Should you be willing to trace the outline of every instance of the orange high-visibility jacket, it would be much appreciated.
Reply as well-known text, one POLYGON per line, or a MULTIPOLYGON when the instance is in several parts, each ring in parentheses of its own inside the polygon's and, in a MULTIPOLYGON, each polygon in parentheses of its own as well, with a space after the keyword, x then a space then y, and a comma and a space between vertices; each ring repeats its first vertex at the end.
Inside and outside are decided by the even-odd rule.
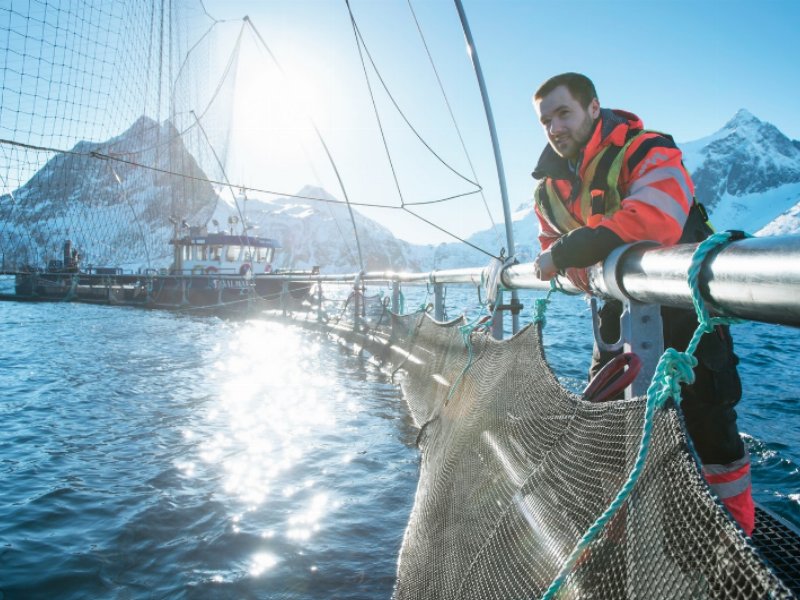
POLYGON ((650 239, 664 245, 674 245, 681 236, 693 200, 694 188, 690 177, 683 165, 681 153, 669 136, 655 132, 645 131, 641 120, 633 114, 618 110, 602 109, 591 136, 577 162, 577 172, 548 146, 542 154, 533 176, 541 180, 537 189, 536 211, 540 224, 539 240, 543 251, 569 231, 577 227, 606 228, 614 233, 625 243, 650 239), (610 206, 603 206, 603 192, 598 189, 608 171, 608 164, 619 152, 623 153, 617 184, 618 201, 610 206), (558 201, 567 209, 560 212, 547 210, 547 204, 558 201))

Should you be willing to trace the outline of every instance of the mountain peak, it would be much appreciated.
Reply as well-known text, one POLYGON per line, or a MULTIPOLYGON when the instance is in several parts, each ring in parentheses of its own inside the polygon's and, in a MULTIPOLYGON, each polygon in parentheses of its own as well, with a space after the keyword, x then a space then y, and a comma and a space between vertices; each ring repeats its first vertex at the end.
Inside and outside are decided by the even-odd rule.
POLYGON ((320 187, 311 185, 305 185, 296 195, 309 198, 317 198, 323 200, 327 200, 332 201, 337 199, 324 189, 320 187))
POLYGON ((736 113, 732 119, 725 125, 725 128, 733 128, 744 125, 751 124, 757 125, 763 122, 756 117, 751 112, 744 108, 740 108, 736 113))

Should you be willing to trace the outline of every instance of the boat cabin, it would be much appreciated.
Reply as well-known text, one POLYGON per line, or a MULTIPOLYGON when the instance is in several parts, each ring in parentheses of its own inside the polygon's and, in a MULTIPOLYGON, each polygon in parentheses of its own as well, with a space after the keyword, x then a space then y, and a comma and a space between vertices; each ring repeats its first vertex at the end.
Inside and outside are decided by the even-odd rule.
POLYGON ((204 228, 191 227, 187 236, 174 239, 170 243, 174 245, 174 262, 171 271, 177 275, 234 275, 248 277, 258 274, 271 272, 275 251, 281 247, 274 239, 243 235, 235 235, 224 233, 207 233, 204 228))

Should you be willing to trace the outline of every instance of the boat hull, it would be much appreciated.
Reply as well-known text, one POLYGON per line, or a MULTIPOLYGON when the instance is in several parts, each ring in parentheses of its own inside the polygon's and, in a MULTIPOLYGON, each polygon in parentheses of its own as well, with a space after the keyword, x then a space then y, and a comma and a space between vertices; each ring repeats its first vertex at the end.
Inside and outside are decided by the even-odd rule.
POLYGON ((68 301, 167 309, 215 313, 238 313, 277 308, 296 310, 309 303, 313 283, 287 282, 283 278, 247 277, 228 275, 158 275, 120 274, 108 275, 80 273, 34 273, 16 273, 15 280, 15 300, 68 301))

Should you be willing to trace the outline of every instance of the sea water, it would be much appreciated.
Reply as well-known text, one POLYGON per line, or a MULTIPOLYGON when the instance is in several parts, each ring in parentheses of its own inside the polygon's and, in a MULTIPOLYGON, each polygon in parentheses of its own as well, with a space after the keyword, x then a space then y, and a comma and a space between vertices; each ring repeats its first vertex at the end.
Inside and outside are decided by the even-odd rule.
MULTIPOLYGON (((372 362, 305 328, 265 319, 231 320, 135 309, 74 304, 36 304, 0 302, 0 341, 2 345, 0 419, 0 598, 219 598, 322 599, 389 598, 393 589, 397 557, 415 493, 419 462, 414 429, 397 385, 372 362)), ((796 329, 748 323, 734 328, 745 393, 739 411, 741 429, 752 454, 755 497, 759 502, 800 527, 800 365, 800 336, 796 329)), ((591 346, 589 311, 583 299, 559 297, 548 308, 545 338, 547 355, 562 383, 576 391, 583 385, 591 346)), ((446 299, 450 318, 466 307, 472 316, 479 311, 475 293, 453 288, 446 299)), ((423 291, 408 291, 407 306, 426 301, 423 291)))

